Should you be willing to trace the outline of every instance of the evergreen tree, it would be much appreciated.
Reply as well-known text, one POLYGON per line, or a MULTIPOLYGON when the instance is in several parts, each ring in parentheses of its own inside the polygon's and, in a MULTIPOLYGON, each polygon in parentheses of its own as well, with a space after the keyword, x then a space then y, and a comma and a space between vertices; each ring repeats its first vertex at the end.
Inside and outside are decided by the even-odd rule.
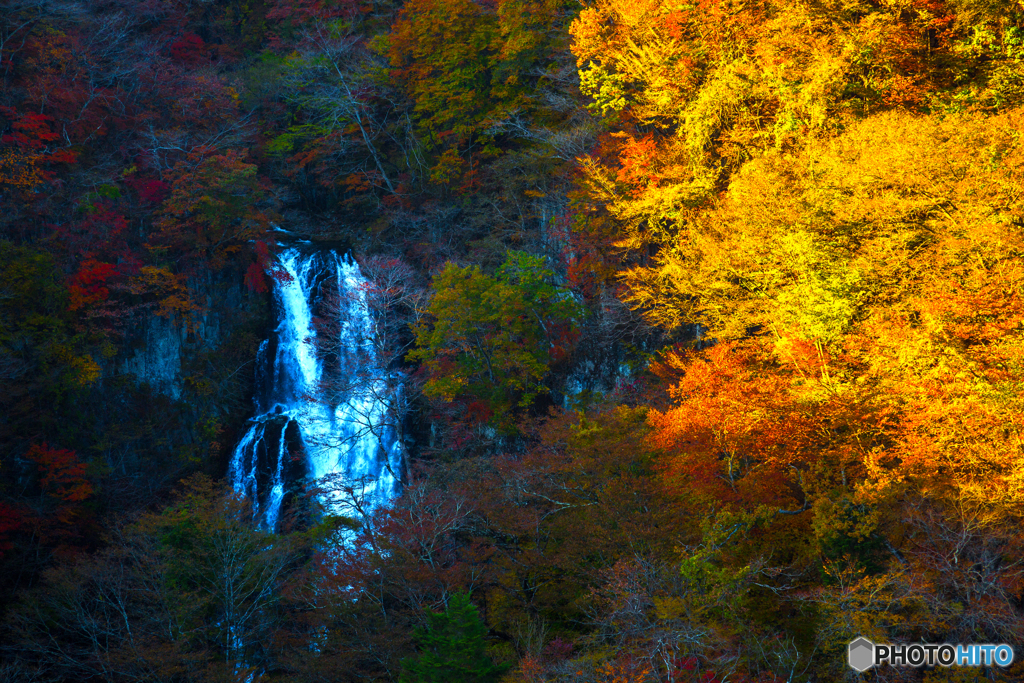
POLYGON ((428 615, 429 623, 427 629, 416 631, 416 636, 421 652, 419 657, 404 660, 399 683, 484 683, 498 680, 508 667, 495 664, 486 653, 484 644, 485 626, 476 609, 466 593, 456 593, 451 599, 445 612, 428 615))

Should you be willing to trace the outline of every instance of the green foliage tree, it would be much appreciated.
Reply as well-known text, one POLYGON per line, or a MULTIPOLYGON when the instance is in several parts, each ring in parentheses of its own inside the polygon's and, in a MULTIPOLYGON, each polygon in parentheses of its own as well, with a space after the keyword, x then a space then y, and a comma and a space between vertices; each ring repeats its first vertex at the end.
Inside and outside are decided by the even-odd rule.
POLYGON ((472 132, 494 104, 491 99, 492 75, 499 47, 496 17, 468 0, 441 2, 437 0, 415 0, 405 5, 389 36, 388 53, 398 78, 408 86, 420 126, 430 136, 453 133, 459 138, 472 132))
POLYGON ((435 277, 433 298, 428 308, 433 324, 422 323, 415 329, 418 347, 411 357, 424 361, 430 376, 423 389, 428 396, 451 402, 461 397, 483 403, 496 427, 516 407, 525 407, 546 390, 543 381, 550 365, 563 355, 575 336, 576 325, 584 312, 569 292, 552 284, 553 273, 544 266, 542 258, 513 251, 494 277, 484 274, 478 266, 461 267, 450 263, 435 277))
POLYGON ((6 418, 0 426, 0 444, 13 437, 23 445, 28 441, 66 437, 71 425, 58 417, 82 390, 95 382, 100 376, 100 367, 85 350, 85 339, 73 329, 66 290, 59 281, 53 261, 45 252, 0 240, 0 381, 5 387, 0 403, 6 418))
POLYGON ((201 634, 211 651, 219 651, 227 660, 242 661, 251 657, 272 627, 273 610, 279 598, 278 583, 293 558, 292 538, 273 538, 271 533, 254 528, 252 511, 247 503, 217 489, 208 478, 197 476, 186 481, 178 502, 161 513, 144 519, 139 529, 157 539, 156 552, 163 561, 164 577, 168 587, 186 599, 172 602, 181 612, 176 616, 189 633, 201 634))
POLYGON ((495 664, 486 653, 484 639, 486 628, 477 611, 466 593, 456 593, 450 600, 445 612, 428 615, 428 628, 415 632, 422 652, 418 658, 403 660, 403 670, 398 683, 485 683, 498 680, 508 667, 495 664))

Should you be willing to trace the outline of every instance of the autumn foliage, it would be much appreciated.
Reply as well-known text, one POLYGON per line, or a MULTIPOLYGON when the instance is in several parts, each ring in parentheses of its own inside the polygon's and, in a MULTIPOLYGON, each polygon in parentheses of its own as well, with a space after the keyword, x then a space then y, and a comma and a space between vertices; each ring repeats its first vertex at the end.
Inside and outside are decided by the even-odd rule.
MULTIPOLYGON (((13 681, 497 681, 503 683, 766 683, 852 680, 844 648, 857 635, 879 642, 1006 642, 1018 648, 1014 669, 877 668, 859 677, 877 681, 1021 680, 1024 608, 1024 7, 1000 1, 564 0, 155 0, 82 3, 11 0, 0 11, 0 675, 13 681), (248 427, 286 274, 276 254, 293 244, 352 253, 369 281, 358 299, 374 323, 364 342, 380 366, 308 390, 331 407, 367 377, 387 376, 390 425, 406 449, 400 497, 367 515, 359 481, 294 479, 277 534, 256 527, 253 507, 222 481, 233 446, 248 427), (357 501, 343 516, 321 508, 318 495, 336 488, 357 501)), ((307 343, 319 363, 339 366, 352 299, 318 299, 307 343)))

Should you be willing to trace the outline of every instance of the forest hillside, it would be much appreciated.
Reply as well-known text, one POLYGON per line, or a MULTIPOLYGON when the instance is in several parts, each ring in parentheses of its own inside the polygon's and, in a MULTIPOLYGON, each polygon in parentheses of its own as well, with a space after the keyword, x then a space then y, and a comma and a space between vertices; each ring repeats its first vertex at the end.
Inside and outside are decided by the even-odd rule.
MULTIPOLYGON (((16 683, 123 682, 779 683, 848 681, 1024 681, 1024 3, 1014 0, 9 0, 0 11, 0 680, 16 683), (322 508, 326 490, 358 498, 358 482, 310 478, 286 490, 280 521, 267 526, 227 474, 259 401, 259 367, 289 273, 283 256, 297 246, 352 255, 365 277, 380 361, 402 383, 400 494, 387 505, 338 515, 322 508), (876 666, 861 674, 847 664, 847 644, 861 636, 875 643, 1009 643, 1018 655, 1012 666, 876 666)), ((339 363, 346 341, 329 335, 349 304, 326 299, 302 342, 319 363, 339 363)), ((338 387, 322 384, 302 400, 334 405, 338 387)), ((281 451, 301 462, 283 423, 281 451)))

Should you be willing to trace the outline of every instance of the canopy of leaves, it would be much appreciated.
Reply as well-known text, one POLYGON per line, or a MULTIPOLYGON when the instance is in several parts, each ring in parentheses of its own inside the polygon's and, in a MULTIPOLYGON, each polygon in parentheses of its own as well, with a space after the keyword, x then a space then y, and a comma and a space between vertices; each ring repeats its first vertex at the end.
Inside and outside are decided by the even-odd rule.
POLYGON ((487 655, 485 649, 486 628, 475 607, 465 593, 455 593, 449 600, 446 610, 441 613, 429 614, 427 627, 417 632, 416 637, 421 653, 418 657, 405 660, 402 674, 399 678, 400 683, 488 683, 497 681, 507 667, 496 665, 487 655))
MULTIPOLYGON (((1022 175, 1024 16, 1020 3, 989 0, 592 0, 246 0, 74 2, 11 0, 0 9, 0 580, 0 677, 31 681, 296 681, 492 680, 571 683, 843 680, 843 647, 856 635, 894 642, 1023 642, 1024 546, 1022 175), (363 292, 377 324, 367 336, 388 379, 394 429, 409 447, 401 498, 357 522, 317 518, 297 495, 282 535, 254 529, 248 504, 199 478, 170 493, 187 472, 220 473, 251 409, 254 357, 268 330, 277 243, 290 234, 328 248, 352 249, 375 284, 363 292), (148 386, 141 358, 157 351, 174 378, 148 386), (540 415, 555 402, 588 410, 540 415)), ((339 363, 338 319, 352 302, 323 299, 315 321, 321 362, 339 363)), ((902 669, 899 680, 936 682, 965 672, 902 669)), ((365 376, 315 388, 328 404, 365 376)), ((994 680, 1022 680, 1021 664, 978 674, 994 680)), ((361 487, 338 479, 288 490, 361 487)))
POLYGON ((547 391, 543 382, 550 366, 571 342, 576 327, 582 319, 582 309, 569 292, 551 284, 553 273, 545 267, 543 259, 520 252, 512 252, 494 277, 483 273, 478 266, 461 267, 449 262, 435 277, 431 302, 428 308, 431 324, 423 323, 416 328, 418 349, 410 355, 424 362, 431 375, 424 388, 427 395, 449 402, 465 398, 482 403, 487 416, 494 424, 508 428, 512 410, 529 406, 538 395, 547 391))

